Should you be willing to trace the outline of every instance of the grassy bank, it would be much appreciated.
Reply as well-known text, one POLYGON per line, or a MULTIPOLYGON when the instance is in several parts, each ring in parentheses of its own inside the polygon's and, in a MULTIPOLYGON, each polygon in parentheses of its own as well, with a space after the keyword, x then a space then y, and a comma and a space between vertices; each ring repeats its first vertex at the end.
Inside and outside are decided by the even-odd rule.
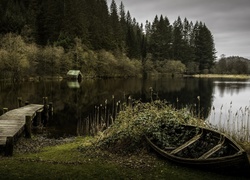
POLYGON ((155 103, 136 103, 133 108, 129 107, 119 113, 119 115, 112 126, 104 131, 93 137, 77 137, 71 141, 67 141, 62 144, 43 146, 44 142, 37 144, 38 140, 35 136, 30 140, 22 138, 19 143, 25 144, 28 151, 17 151, 18 148, 15 148, 14 157, 0 157, 0 177, 4 179, 96 179, 171 179, 175 180, 182 179, 190 179, 194 180, 203 179, 248 179, 240 174, 235 176, 224 174, 227 172, 215 173, 206 171, 202 171, 176 165, 165 160, 160 159, 147 145, 144 138, 145 133, 156 130, 160 123, 176 123, 180 122, 199 123, 187 111, 183 110, 177 111, 161 102, 155 103), (30 147, 35 146, 41 147, 35 150, 29 151, 30 147))
POLYGON ((3 157, 0 158, 0 177, 4 179, 175 179, 226 179, 238 179, 234 177, 196 170, 182 167, 174 165, 160 159, 154 153, 150 153, 146 150, 144 150, 138 154, 131 154, 122 156, 118 156, 104 151, 94 152, 82 152, 78 151, 79 145, 89 146, 89 142, 91 142, 91 138, 77 138, 75 141, 61 145, 43 148, 39 152, 27 154, 25 153, 20 154, 16 152, 13 157, 9 158, 3 157))

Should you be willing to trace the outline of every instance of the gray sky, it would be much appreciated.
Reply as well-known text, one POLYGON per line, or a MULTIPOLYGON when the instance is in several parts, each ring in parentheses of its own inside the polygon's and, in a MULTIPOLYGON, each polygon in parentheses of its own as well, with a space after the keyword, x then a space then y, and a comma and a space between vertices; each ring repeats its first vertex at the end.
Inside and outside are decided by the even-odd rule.
MULTIPOLYGON (((167 16, 172 25, 179 15, 182 20, 186 17, 190 21, 194 23, 197 21, 201 21, 206 24, 206 25, 213 35, 218 58, 220 58, 221 54, 225 54, 227 56, 241 56, 250 59, 250 0, 122 0, 123 3, 125 7, 125 12, 130 11, 131 16, 137 20, 137 22, 145 24, 146 20, 152 22, 155 16, 156 15, 161 16, 159 15, 167 16)), ((121 0, 115 0, 115 1, 119 10, 121 0)), ((107 0, 108 6, 110 6, 111 0, 107 0)))

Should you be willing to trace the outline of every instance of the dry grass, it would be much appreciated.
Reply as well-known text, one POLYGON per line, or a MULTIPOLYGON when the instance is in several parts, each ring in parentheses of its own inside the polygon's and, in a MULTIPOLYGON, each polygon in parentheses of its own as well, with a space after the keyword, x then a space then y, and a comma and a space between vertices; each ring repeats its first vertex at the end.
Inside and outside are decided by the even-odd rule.
POLYGON ((184 75, 188 77, 204 78, 228 78, 243 79, 249 79, 250 77, 249 75, 241 75, 225 74, 197 74, 193 75, 184 75))

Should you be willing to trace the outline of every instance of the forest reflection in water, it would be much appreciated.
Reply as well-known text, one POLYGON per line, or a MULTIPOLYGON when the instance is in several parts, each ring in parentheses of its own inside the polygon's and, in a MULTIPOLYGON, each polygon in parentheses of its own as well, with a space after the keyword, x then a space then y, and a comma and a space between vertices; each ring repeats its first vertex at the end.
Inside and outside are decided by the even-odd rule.
POLYGON ((32 103, 42 103, 42 97, 46 96, 49 100, 53 102, 54 110, 54 116, 53 121, 49 122, 48 128, 48 136, 54 137, 73 136, 86 133, 86 117, 93 111, 94 107, 105 103, 106 99, 110 105, 113 95, 116 101, 125 101, 129 96, 134 99, 144 101, 142 102, 150 101, 151 95, 150 89, 153 88, 153 99, 165 100, 170 104, 177 108, 187 107, 191 109, 193 113, 198 114, 214 127, 226 131, 228 130, 232 134, 239 131, 243 132, 240 127, 244 129, 244 137, 239 137, 240 139, 249 140, 249 117, 248 113, 249 107, 249 97, 247 93, 250 89, 250 82, 247 80, 233 80, 186 78, 177 78, 157 77, 159 78, 137 79, 133 78, 129 79, 95 79, 84 80, 80 83, 63 81, 25 82, 15 86, 11 84, 1 82, 0 87, 0 108, 8 107, 10 109, 17 108, 17 98, 21 96, 24 101, 28 101, 32 103), (244 114, 240 116, 235 116, 235 113, 241 111, 242 113, 244 108, 244 114), (229 113, 232 120, 228 119, 229 113), (199 96, 200 101, 196 98, 199 96), (224 108, 221 110, 221 105, 224 108))

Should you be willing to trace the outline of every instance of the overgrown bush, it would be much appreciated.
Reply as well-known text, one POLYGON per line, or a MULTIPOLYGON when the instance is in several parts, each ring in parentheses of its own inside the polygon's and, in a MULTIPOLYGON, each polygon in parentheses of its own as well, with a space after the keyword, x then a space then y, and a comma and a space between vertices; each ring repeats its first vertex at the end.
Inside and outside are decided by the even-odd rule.
POLYGON ((13 82, 14 81, 19 81, 23 74, 30 66, 29 62, 27 58, 27 46, 21 36, 10 33, 8 34, 7 34, 1 38, 0 45, 0 69, 2 72, 10 75, 10 77, 5 77, 7 78, 11 78, 13 82))
MULTIPOLYGON (((121 111, 115 121, 108 129, 101 133, 96 137, 96 141, 93 145, 97 148, 110 151, 113 153, 126 154, 134 152, 139 152, 144 146, 145 139, 145 135, 155 132, 159 131, 163 124, 176 124, 187 123, 189 124, 196 123, 196 119, 192 117, 190 113, 186 109, 178 110, 173 109, 172 107, 161 101, 156 101, 153 103, 146 103, 136 102, 133 107, 126 107, 126 111, 121 111)), ((78 149, 85 150, 83 146, 78 149)))
POLYGON ((36 62, 36 73, 37 71, 38 75, 45 76, 50 76, 59 75, 60 73, 60 68, 61 60, 64 55, 64 50, 62 47, 50 46, 46 46, 45 48, 41 49, 37 55, 36 62))
POLYGON ((117 72, 118 62, 114 55, 111 53, 104 50, 102 50, 98 53, 97 66, 98 67, 95 67, 97 75, 100 76, 112 77, 117 76, 117 74, 120 72, 117 72))
POLYGON ((144 65, 144 68, 145 72, 150 73, 159 72, 157 73, 178 74, 182 74, 186 71, 186 67, 181 61, 175 60, 169 60, 155 61, 147 60, 144 65))

